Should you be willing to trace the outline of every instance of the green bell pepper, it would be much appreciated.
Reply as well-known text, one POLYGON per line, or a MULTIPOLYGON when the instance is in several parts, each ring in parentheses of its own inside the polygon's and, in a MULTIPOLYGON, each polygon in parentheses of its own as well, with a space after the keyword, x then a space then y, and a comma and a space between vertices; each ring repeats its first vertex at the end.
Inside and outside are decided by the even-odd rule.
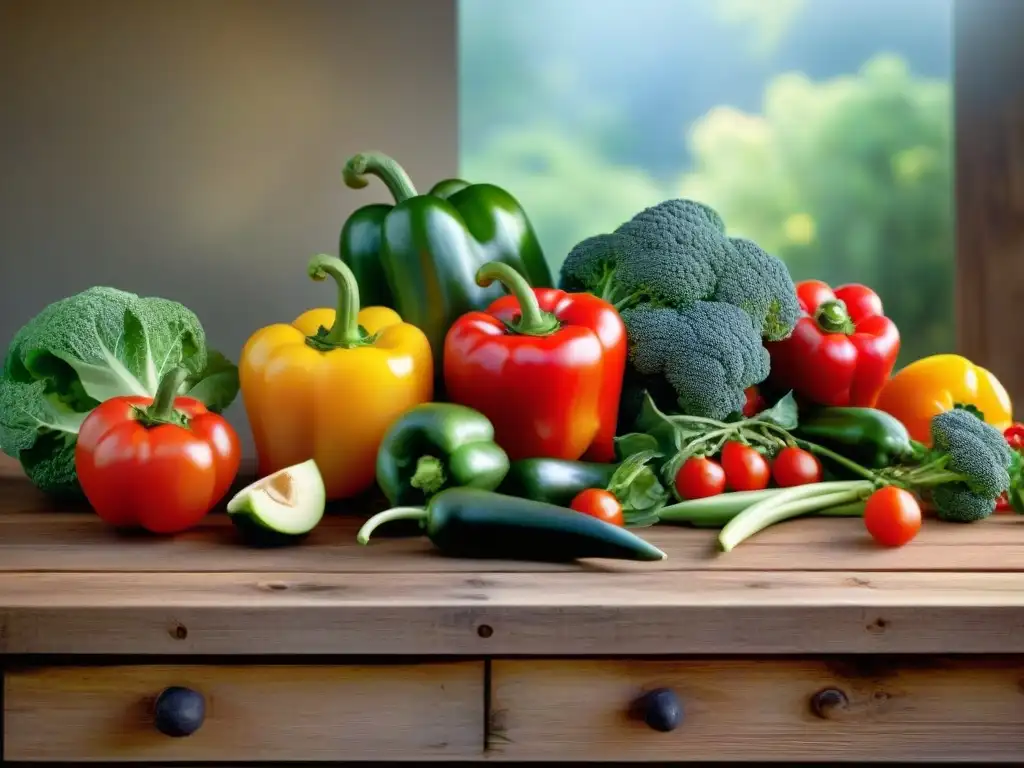
POLYGON ((791 432, 798 439, 818 444, 860 464, 871 469, 882 469, 903 461, 911 460, 915 455, 915 449, 905 426, 896 418, 881 410, 864 407, 821 407, 801 416, 799 426, 791 432))
POLYGON ((448 403, 425 403, 411 409, 398 418, 387 430, 378 451, 376 466, 377 483, 391 505, 420 505, 440 491, 452 487, 466 487, 490 491, 497 488, 509 471, 509 459, 505 451, 495 442, 493 424, 482 414, 465 406, 448 403))
POLYGON ((536 288, 554 286, 552 275, 532 226, 517 200, 505 190, 490 184, 473 184, 457 179, 440 180, 426 195, 419 195, 405 171, 394 159, 377 152, 363 152, 348 159, 343 171, 344 184, 356 190, 367 186, 370 175, 379 177, 388 188, 396 204, 370 204, 355 211, 346 221, 340 233, 339 256, 353 272, 360 286, 360 306, 387 306, 397 311, 404 321, 423 329, 439 362, 446 333, 455 319, 471 310, 483 310, 504 292, 497 281, 485 289, 474 280, 479 266, 495 260, 515 268, 536 288))

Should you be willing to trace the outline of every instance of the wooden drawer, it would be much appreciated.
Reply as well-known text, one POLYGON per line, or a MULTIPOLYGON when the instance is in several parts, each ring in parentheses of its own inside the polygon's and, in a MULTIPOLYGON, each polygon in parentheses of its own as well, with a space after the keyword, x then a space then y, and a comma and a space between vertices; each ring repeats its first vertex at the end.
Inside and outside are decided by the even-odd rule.
POLYGON ((482 661, 432 664, 345 666, 139 666, 57 667, 9 671, 5 677, 3 758, 10 761, 202 761, 446 759, 480 756, 484 741, 484 670, 482 661), (206 713, 198 730, 185 737, 169 737, 156 729, 153 704, 162 690, 177 685, 202 694, 206 713))
POLYGON ((492 665, 492 696, 488 747, 493 756, 512 760, 623 761, 889 760, 922 761, 982 760, 1020 763, 1024 754, 1024 660, 908 661, 884 666, 872 658, 849 662, 808 660, 646 661, 495 661, 492 665), (682 720, 673 731, 654 730, 630 706, 645 693, 665 687, 674 692, 683 710, 682 720), (831 689, 832 694, 816 697, 816 693, 831 689))

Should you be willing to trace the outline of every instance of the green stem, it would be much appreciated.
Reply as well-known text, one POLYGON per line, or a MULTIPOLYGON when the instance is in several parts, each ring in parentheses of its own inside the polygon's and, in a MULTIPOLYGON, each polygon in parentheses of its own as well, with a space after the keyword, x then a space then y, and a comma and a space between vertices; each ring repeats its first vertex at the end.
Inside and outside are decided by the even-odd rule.
POLYGON ((520 319, 511 325, 511 329, 518 334, 534 336, 542 336, 549 335, 559 329, 560 323, 552 313, 542 311, 536 296, 528 281, 514 268, 502 262, 492 261, 481 266, 476 273, 476 282, 483 287, 487 287, 497 280, 516 298, 520 309, 520 319))
MULTIPOLYGON (((795 494, 782 494, 750 506, 727 523, 720 533, 718 539, 718 545, 723 552, 729 552, 747 538, 776 523, 830 507, 848 504, 858 501, 873 489, 873 484, 862 482, 855 488, 815 494, 810 496, 795 494)), ((823 489, 831 484, 820 484, 823 489)))
POLYGON ((366 151, 351 157, 346 163, 342 171, 344 183, 351 189, 365 188, 369 183, 367 175, 377 176, 388 188, 397 204, 417 195, 417 191, 405 170, 392 158, 378 151, 366 151))
POLYGON ((428 517, 428 512, 426 508, 418 507, 397 507, 380 512, 368 519, 359 530, 357 534, 357 542, 363 545, 367 544, 373 531, 381 525, 398 520, 417 520, 423 523, 428 517))
POLYGON ((364 344, 366 339, 359 326, 358 317, 360 309, 358 284, 354 275, 347 265, 338 258, 325 254, 317 254, 310 259, 307 270, 309 275, 313 280, 322 281, 328 276, 334 278, 337 284, 338 294, 335 321, 330 329, 307 339, 311 345, 320 348, 348 348, 364 344))
POLYGON ((145 426, 149 427, 164 424, 184 424, 184 418, 174 409, 174 404, 182 384, 188 375, 188 371, 184 367, 178 366, 166 372, 160 381, 152 403, 147 407, 137 411, 137 420, 145 426))
POLYGON ((876 482, 880 479, 876 474, 857 463, 833 451, 822 446, 799 439, 794 438, 797 445, 813 454, 826 458, 843 467, 855 474, 867 480, 876 482))
POLYGON ((854 333, 855 327, 850 317, 844 302, 839 299, 822 302, 815 313, 814 319, 820 329, 827 333, 836 333, 848 335, 854 333))
POLYGON ((442 488, 446 481, 443 463, 436 457, 425 455, 418 459, 415 471, 410 481, 411 486, 420 490, 428 497, 434 494, 442 488))

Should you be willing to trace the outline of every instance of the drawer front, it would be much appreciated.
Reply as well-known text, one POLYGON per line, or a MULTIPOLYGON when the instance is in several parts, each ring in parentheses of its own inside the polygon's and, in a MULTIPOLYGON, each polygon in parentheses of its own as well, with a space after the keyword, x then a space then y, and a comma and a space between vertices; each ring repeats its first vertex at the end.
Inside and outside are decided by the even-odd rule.
POLYGON ((850 662, 810 660, 644 661, 495 661, 492 665, 492 692, 488 744, 491 756, 512 760, 557 759, 587 761, 623 761, 890 760, 919 761, 982 760, 1020 763, 1024 756, 1024 660, 907 661, 885 664, 863 657, 850 662))
POLYGON ((484 740, 484 669, 482 661, 432 664, 343 666, 144 666, 56 667, 8 671, 5 678, 3 758, 10 761, 307 761, 446 759, 480 756, 484 740))

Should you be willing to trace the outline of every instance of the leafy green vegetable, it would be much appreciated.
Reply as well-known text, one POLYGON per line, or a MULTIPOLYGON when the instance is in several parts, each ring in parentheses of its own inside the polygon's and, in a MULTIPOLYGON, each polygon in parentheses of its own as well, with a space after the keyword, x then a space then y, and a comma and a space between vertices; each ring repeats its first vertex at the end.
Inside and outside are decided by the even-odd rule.
POLYGON ((622 462, 610 481, 607 490, 616 496, 622 506, 625 525, 629 527, 646 527, 658 521, 657 511, 668 501, 669 494, 659 480, 655 471, 648 463, 662 455, 657 450, 644 450, 631 455, 622 462))
POLYGON ((78 494, 79 490, 74 468, 74 449, 81 422, 100 402, 120 395, 154 396, 161 378, 168 369, 181 365, 190 373, 180 393, 198 398, 215 412, 223 411, 238 394, 238 370, 225 356, 207 349, 205 333, 197 316, 179 303, 161 298, 145 298, 112 287, 94 287, 50 304, 16 333, 8 348, 0 378, 0 450, 20 461, 29 479, 44 492, 78 494))

